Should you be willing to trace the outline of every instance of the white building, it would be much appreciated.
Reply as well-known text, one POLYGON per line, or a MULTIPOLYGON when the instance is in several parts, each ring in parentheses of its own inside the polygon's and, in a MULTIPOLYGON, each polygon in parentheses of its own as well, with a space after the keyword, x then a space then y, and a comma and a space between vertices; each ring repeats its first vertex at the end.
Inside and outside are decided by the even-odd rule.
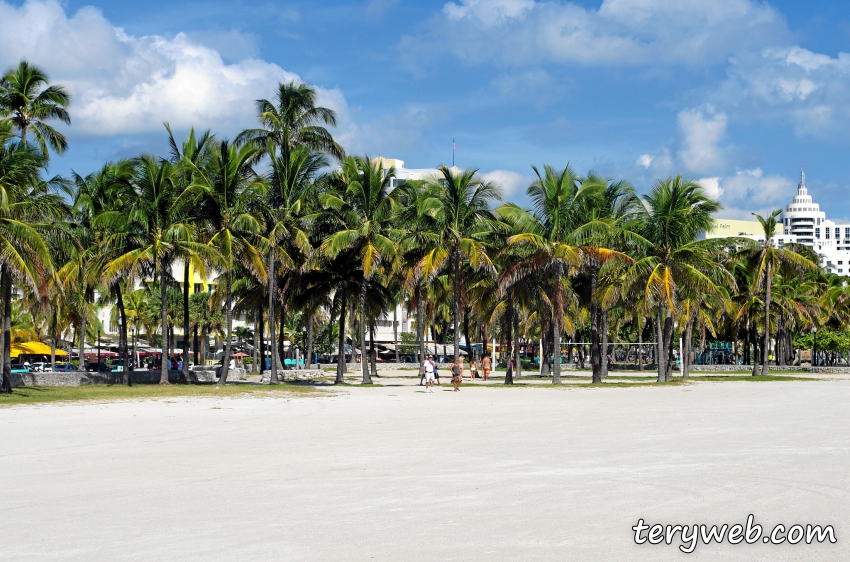
MULTIPOLYGON (((805 182, 805 175, 802 171, 797 193, 779 216, 781 225, 773 239, 774 245, 778 247, 788 243, 799 243, 810 247, 821 256, 821 266, 828 272, 846 276, 850 274, 850 223, 840 223, 827 219, 819 204, 814 202, 807 189, 805 182)), ((714 229, 706 234, 706 238, 717 238, 731 236, 741 236, 764 242, 763 230, 757 221, 735 221, 719 219, 714 229)))

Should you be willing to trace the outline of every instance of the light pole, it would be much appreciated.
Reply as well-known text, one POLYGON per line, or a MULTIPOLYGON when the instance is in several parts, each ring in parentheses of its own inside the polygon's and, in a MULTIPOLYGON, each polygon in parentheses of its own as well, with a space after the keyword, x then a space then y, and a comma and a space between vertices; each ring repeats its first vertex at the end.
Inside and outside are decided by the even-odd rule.
POLYGON ((100 367, 101 357, 100 347, 101 333, 101 329, 98 325, 97 334, 98 334, 97 347, 97 358, 98 367, 97 369, 99 373, 101 369, 100 367))

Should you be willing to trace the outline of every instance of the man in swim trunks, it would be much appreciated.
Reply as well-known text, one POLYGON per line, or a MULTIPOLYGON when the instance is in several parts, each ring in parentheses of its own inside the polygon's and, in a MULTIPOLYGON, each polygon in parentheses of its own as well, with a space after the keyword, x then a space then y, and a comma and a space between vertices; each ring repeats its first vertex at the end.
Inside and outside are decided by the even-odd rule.
POLYGON ((484 382, 488 380, 491 369, 491 360, 489 355, 485 355, 482 359, 482 364, 484 382))

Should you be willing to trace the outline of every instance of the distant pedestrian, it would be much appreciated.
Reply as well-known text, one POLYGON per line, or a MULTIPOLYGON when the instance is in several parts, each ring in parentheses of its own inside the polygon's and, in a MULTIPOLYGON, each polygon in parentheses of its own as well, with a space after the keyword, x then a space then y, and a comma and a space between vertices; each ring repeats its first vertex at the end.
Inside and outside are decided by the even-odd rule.
POLYGON ((434 392, 433 388, 435 379, 435 364, 429 355, 424 364, 424 375, 426 390, 425 392, 430 393, 434 392))
POLYGON ((482 359, 483 378, 486 382, 489 378, 491 367, 491 360, 489 355, 485 355, 482 359))
POLYGON ((470 362, 470 375, 471 381, 475 382, 474 381, 478 376, 477 366, 477 362, 474 358, 470 362))
POLYGON ((452 373, 452 383, 454 388, 454 392, 458 392, 460 389, 460 385, 462 382, 463 367, 462 358, 458 358, 452 365, 451 369, 452 373))

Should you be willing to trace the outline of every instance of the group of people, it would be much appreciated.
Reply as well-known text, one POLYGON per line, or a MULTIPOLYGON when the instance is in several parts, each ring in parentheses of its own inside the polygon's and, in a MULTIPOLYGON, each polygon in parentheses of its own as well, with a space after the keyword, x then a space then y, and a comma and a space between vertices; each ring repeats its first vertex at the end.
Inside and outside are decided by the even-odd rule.
MULTIPOLYGON (((420 386, 424 384, 426 393, 434 393, 433 387, 439 383, 439 373, 438 366, 432 355, 428 355, 423 363, 421 374, 420 386)), ((471 359, 469 368, 470 380, 473 381, 477 378, 481 378, 485 381, 489 380, 492 365, 490 357, 486 355, 481 360, 481 365, 483 377, 479 374, 477 360, 471 359)), ((464 360, 461 355, 457 360, 451 363, 452 383, 454 392, 459 392, 461 383, 463 382, 464 370, 464 360)))

